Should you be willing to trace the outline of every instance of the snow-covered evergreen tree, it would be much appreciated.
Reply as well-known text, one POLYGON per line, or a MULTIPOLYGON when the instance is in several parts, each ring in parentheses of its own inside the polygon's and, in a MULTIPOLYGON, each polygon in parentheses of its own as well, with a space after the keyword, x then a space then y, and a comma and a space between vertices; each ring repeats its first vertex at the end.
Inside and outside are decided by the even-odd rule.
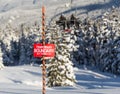
POLYGON ((71 61, 70 60, 71 45, 69 43, 70 38, 70 34, 66 33, 63 31, 62 31, 57 27, 53 28, 54 29, 47 31, 52 34, 47 34, 50 36, 49 43, 54 43, 56 48, 56 50, 55 54, 56 54, 54 58, 49 60, 49 62, 47 70, 48 71, 47 76, 48 80, 47 84, 49 87, 60 86, 73 86, 75 82, 75 77, 73 69, 73 65, 71 61))
POLYGON ((93 53, 94 53, 93 43, 94 45, 94 34, 93 36, 94 31, 93 24, 91 24, 91 20, 89 19, 85 19, 85 22, 83 23, 84 27, 83 25, 83 30, 80 31, 83 31, 84 34, 83 39, 83 43, 84 47, 83 45, 84 49, 83 47, 85 54, 84 61, 83 61, 85 65, 90 65, 95 62, 94 61, 93 59, 94 57, 93 53))
POLYGON ((78 34, 79 36, 78 37, 79 51, 78 50, 79 55, 78 53, 79 59, 79 64, 84 64, 86 67, 86 65, 90 65, 95 66, 97 61, 96 58, 97 60, 98 55, 96 54, 97 50, 98 41, 97 38, 98 34, 96 33, 98 32, 96 28, 95 22, 91 19, 90 18, 86 18, 83 22, 84 23, 80 24, 79 34, 78 34))
MULTIPOLYGON (((0 48, 0 71, 3 67, 4 69, 3 60, 3 54, 1 50, 1 46, 0 48)), ((0 45, 1 45, 1 44, 0 43, 0 45)))
POLYGON ((11 49, 9 53, 10 57, 9 55, 11 61, 11 65, 17 65, 19 60, 19 43, 16 41, 12 39, 10 42, 11 49))
POLYGON ((41 34, 39 25, 36 24, 36 23, 30 27, 26 25, 22 25, 21 28, 21 36, 19 41, 20 43, 20 48, 21 46, 20 51, 20 55, 19 64, 29 64, 37 62, 38 64, 38 61, 40 65, 41 61, 40 63, 41 60, 39 60, 33 57, 33 44, 36 43, 40 42, 41 40, 41 34))
POLYGON ((79 33, 79 30, 78 30, 73 27, 72 26, 70 33, 69 31, 67 35, 69 35, 66 39, 66 40, 69 45, 68 44, 70 51, 69 50, 70 54, 70 59, 75 66, 77 67, 79 63, 79 57, 78 56, 79 52, 78 54, 79 49, 78 51, 79 47, 79 43, 78 39, 79 35, 78 37, 79 33))
POLYGON ((20 42, 20 54, 19 58, 20 56, 19 63, 21 65, 25 64, 26 60, 26 52, 25 49, 26 41, 25 37, 26 39, 24 32, 24 28, 25 30, 24 25, 21 25, 21 34, 19 42, 20 42))
POLYGON ((113 9, 105 13, 100 20, 101 20, 99 24, 100 24, 100 32, 101 32, 99 37, 100 41, 100 60, 99 65, 101 66, 100 69, 104 71, 109 71, 115 73, 119 73, 118 68, 119 70, 118 66, 120 62, 118 57, 117 57, 119 53, 118 49, 119 49, 118 45, 118 41, 120 41, 119 39, 120 35, 119 30, 120 30, 119 25, 120 27, 120 20, 119 11, 118 9, 114 9, 113 7, 113 9))
POLYGON ((3 61, 5 65, 13 65, 24 64, 28 64, 38 62, 39 62, 41 61, 33 57, 33 44, 40 41, 41 40, 40 31, 40 26, 36 24, 30 26, 25 24, 22 24, 20 28, 14 28, 9 24, 3 29, 5 30, 1 30, 0 35, 1 33, 0 41, 1 39, 1 45, 2 43, 1 47, 3 55, 3 61))
POLYGON ((33 44, 36 43, 40 43, 42 37, 41 36, 40 28, 38 24, 36 23, 30 27, 27 27, 26 29, 27 33, 26 38, 27 45, 25 46, 26 52, 26 56, 27 62, 25 63, 29 64, 34 63, 39 63, 40 65, 41 61, 41 60, 33 57, 33 44))

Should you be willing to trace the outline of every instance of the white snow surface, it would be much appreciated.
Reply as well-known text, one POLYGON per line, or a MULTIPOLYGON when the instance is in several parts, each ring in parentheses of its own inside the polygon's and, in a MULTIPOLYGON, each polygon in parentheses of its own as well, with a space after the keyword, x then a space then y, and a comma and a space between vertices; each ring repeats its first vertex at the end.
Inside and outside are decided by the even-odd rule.
MULTIPOLYGON (((86 69, 80 68, 81 69, 75 68, 74 69, 76 76, 76 82, 75 86, 71 87, 60 87, 48 88, 47 86, 47 93, 45 94, 119 94, 120 86, 120 77, 118 76, 113 75, 108 73, 104 73, 97 71, 94 68, 94 71, 88 70, 90 69, 86 69)), ((0 94, 42 94, 42 76, 41 67, 37 66, 33 66, 25 65, 24 66, 8 67, 6 67, 2 70, 0 70, 0 94)))

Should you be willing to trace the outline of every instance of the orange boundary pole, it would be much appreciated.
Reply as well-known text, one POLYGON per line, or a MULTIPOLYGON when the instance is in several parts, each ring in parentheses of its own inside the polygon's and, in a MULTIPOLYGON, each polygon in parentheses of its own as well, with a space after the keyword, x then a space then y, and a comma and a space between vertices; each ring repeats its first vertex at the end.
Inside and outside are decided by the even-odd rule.
MULTIPOLYGON (((42 80, 43 84, 42 89, 42 94, 46 94, 46 72, 45 59, 43 55, 42 65, 43 63, 42 70, 42 76, 43 74, 42 80)), ((45 44, 45 8, 46 7, 42 6, 42 39, 43 47, 45 44)))

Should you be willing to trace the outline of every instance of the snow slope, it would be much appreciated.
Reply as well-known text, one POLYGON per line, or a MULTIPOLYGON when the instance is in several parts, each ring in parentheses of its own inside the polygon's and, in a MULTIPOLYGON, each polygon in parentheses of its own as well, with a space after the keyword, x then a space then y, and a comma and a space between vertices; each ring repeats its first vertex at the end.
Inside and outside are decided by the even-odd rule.
MULTIPOLYGON (((98 72, 93 71, 89 70, 80 69, 74 68, 77 80, 77 82, 75 86, 73 87, 62 87, 48 88, 47 86, 47 94, 82 94, 119 94, 120 86, 120 77, 119 77, 109 74, 98 72)), ((41 91, 42 85, 41 78, 42 80, 41 68, 37 66, 28 66, 24 65, 26 66, 8 67, 4 68, 6 69, 0 70, 0 94, 42 94, 41 91)))
MULTIPOLYGON (((108 8, 111 8, 113 5, 118 6, 120 5, 120 0, 74 0, 72 7, 68 4, 70 0, 20 0, 0 0, 0 21, 1 27, 8 23, 15 25, 18 25, 22 23, 31 23, 35 21, 40 21, 41 19, 41 9, 43 2, 47 8, 46 18, 47 22, 48 23, 56 17, 62 13, 63 13, 67 15, 77 12, 75 13, 82 18, 84 17, 91 16, 98 16, 108 8)), ((120 77, 104 73, 98 73, 94 71, 79 69, 75 69, 76 76, 77 78, 77 82, 75 86, 73 87, 65 87, 47 88, 47 94, 72 94, 70 93, 79 94, 119 94, 120 86, 120 77)), ((0 94, 37 94, 41 93, 41 86, 42 88, 41 81, 42 76, 41 72, 41 68, 36 66, 37 67, 29 66, 20 66, 16 67, 7 67, 2 70, 0 70, 0 94)))
POLYGON ((66 14, 75 13, 75 12, 82 18, 87 16, 98 16, 104 11, 108 8, 111 8, 114 4, 114 6, 118 6, 120 5, 120 1, 118 0, 73 0, 73 2, 71 6, 70 4, 70 0, 0 0, 0 21, 1 27, 5 25, 6 23, 10 23, 14 25, 18 25, 22 23, 33 23, 34 21, 38 21, 38 23, 41 19, 41 9, 42 5, 45 5, 47 9, 45 10, 47 11, 46 16, 47 23, 49 23, 50 20, 55 18, 57 16, 62 13, 66 14), (72 5, 72 9, 71 7, 72 5))

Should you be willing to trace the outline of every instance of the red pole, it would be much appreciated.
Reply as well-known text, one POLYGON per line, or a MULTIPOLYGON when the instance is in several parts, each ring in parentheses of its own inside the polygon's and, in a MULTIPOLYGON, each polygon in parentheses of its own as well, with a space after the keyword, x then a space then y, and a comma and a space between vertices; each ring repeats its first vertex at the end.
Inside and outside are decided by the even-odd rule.
MULTIPOLYGON (((42 70, 42 76, 43 74, 42 79, 43 84, 42 89, 42 94, 46 94, 46 72, 45 59, 43 55, 42 65, 43 63, 42 70)), ((42 10, 42 41, 44 47, 45 44, 45 7, 43 5, 42 10)))

